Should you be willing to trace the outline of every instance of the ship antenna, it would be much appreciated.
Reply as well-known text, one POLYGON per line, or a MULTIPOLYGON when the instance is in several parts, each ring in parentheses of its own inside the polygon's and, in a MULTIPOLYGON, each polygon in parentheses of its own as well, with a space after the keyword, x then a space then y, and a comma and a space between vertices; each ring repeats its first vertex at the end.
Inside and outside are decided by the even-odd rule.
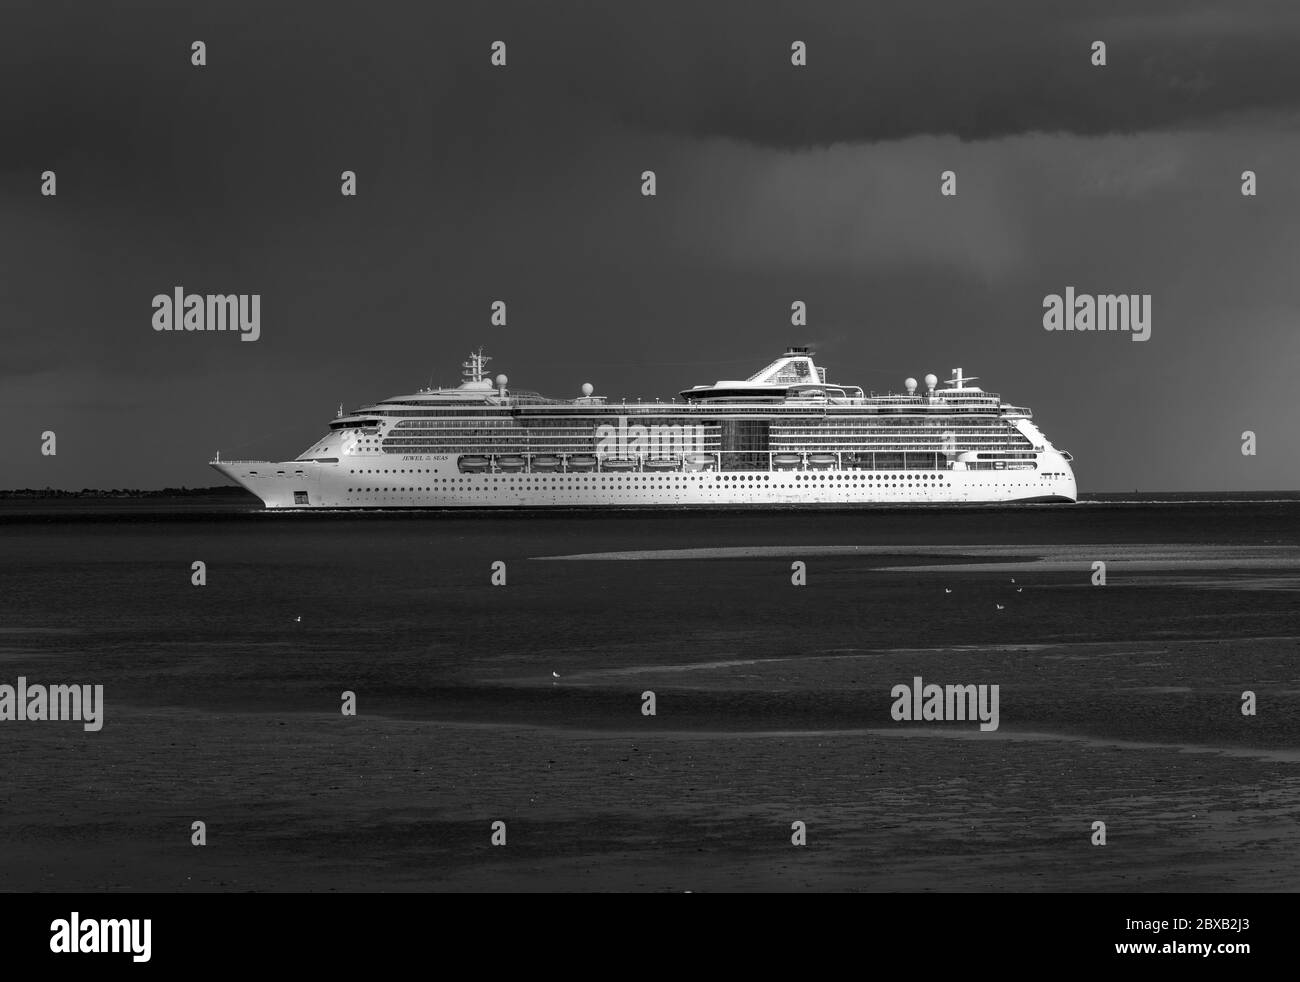
POLYGON ((468 361, 462 363, 463 370, 462 374, 467 382, 479 382, 485 375, 487 362, 491 360, 490 356, 484 355, 482 346, 477 351, 470 354, 468 361))

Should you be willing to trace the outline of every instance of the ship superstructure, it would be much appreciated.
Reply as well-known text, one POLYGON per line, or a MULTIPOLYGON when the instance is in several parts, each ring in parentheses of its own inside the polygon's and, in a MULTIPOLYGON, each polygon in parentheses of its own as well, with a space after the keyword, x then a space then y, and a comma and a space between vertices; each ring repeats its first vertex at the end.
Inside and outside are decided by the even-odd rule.
POLYGON ((564 400, 509 388, 507 376, 489 377, 481 348, 462 365, 463 382, 457 387, 424 389, 338 415, 318 442, 291 462, 213 460, 212 466, 259 497, 268 508, 399 508, 593 506, 757 506, 1074 501, 1078 497, 1069 454, 1054 447, 1032 421, 1032 413, 980 388, 958 367, 942 385, 934 375, 904 381, 904 393, 867 394, 858 386, 832 383, 806 347, 790 347, 770 365, 744 380, 721 381, 684 390, 672 402, 608 401, 584 383, 577 398, 564 400))

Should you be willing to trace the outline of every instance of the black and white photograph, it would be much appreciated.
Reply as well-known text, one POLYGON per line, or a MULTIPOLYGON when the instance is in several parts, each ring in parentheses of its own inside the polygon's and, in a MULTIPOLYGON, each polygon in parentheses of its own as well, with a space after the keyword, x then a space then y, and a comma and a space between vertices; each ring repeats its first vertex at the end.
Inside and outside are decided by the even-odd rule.
MULTIPOLYGON (((1300 4, 1275 0, 703 0, 414 2, 51 2, 5 5, 0 32, 0 407, 0 911, 0 954, 50 971, 191 971, 211 963, 182 937, 269 937, 271 911, 370 936, 471 895, 523 895, 511 918, 562 916, 543 895, 871 895, 878 938, 937 940, 953 909, 990 945, 1052 932, 1060 965, 1257 971, 1284 950, 1276 897, 1300 890, 1300 56, 1300 4)), ((546 947, 643 923, 626 899, 547 931, 546 947)), ((330 967, 324 949, 268 955, 262 966, 330 967)))

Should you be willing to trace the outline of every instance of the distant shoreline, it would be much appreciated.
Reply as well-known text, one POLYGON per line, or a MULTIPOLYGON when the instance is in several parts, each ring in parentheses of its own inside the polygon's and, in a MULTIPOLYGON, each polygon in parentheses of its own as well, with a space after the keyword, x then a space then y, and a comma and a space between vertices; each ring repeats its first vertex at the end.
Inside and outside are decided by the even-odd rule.
MULTIPOLYGON (((237 485, 220 485, 207 487, 171 487, 159 489, 98 489, 84 488, 78 491, 49 488, 0 489, 0 500, 91 499, 139 499, 216 497, 226 499, 248 498, 257 501, 257 497, 237 485)), ((1079 503, 1094 502, 1150 501, 1235 500, 1247 501, 1262 500, 1300 500, 1300 490, 1272 491, 1149 491, 1080 493, 1079 503)))
POLYGON ((251 493, 234 484, 199 488, 173 487, 158 489, 96 489, 84 488, 79 491, 48 488, 40 489, 16 489, 0 490, 0 499, 109 498, 209 497, 237 498, 244 497, 256 498, 251 493))

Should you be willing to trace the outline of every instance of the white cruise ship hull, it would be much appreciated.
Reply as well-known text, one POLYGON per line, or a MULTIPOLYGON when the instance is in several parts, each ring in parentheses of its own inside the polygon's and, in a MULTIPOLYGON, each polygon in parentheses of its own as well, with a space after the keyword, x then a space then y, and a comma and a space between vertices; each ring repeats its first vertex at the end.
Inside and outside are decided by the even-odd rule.
POLYGON ((312 462, 214 461, 211 466, 258 497, 268 509, 348 509, 610 507, 763 507, 926 504, 977 504, 1027 502, 1074 502, 1078 492, 1069 463, 1058 453, 1040 454, 1036 467, 1010 470, 918 470, 885 472, 847 469, 783 471, 715 471, 462 474, 454 457, 433 457, 396 461, 386 455, 359 457, 334 463, 312 462))

